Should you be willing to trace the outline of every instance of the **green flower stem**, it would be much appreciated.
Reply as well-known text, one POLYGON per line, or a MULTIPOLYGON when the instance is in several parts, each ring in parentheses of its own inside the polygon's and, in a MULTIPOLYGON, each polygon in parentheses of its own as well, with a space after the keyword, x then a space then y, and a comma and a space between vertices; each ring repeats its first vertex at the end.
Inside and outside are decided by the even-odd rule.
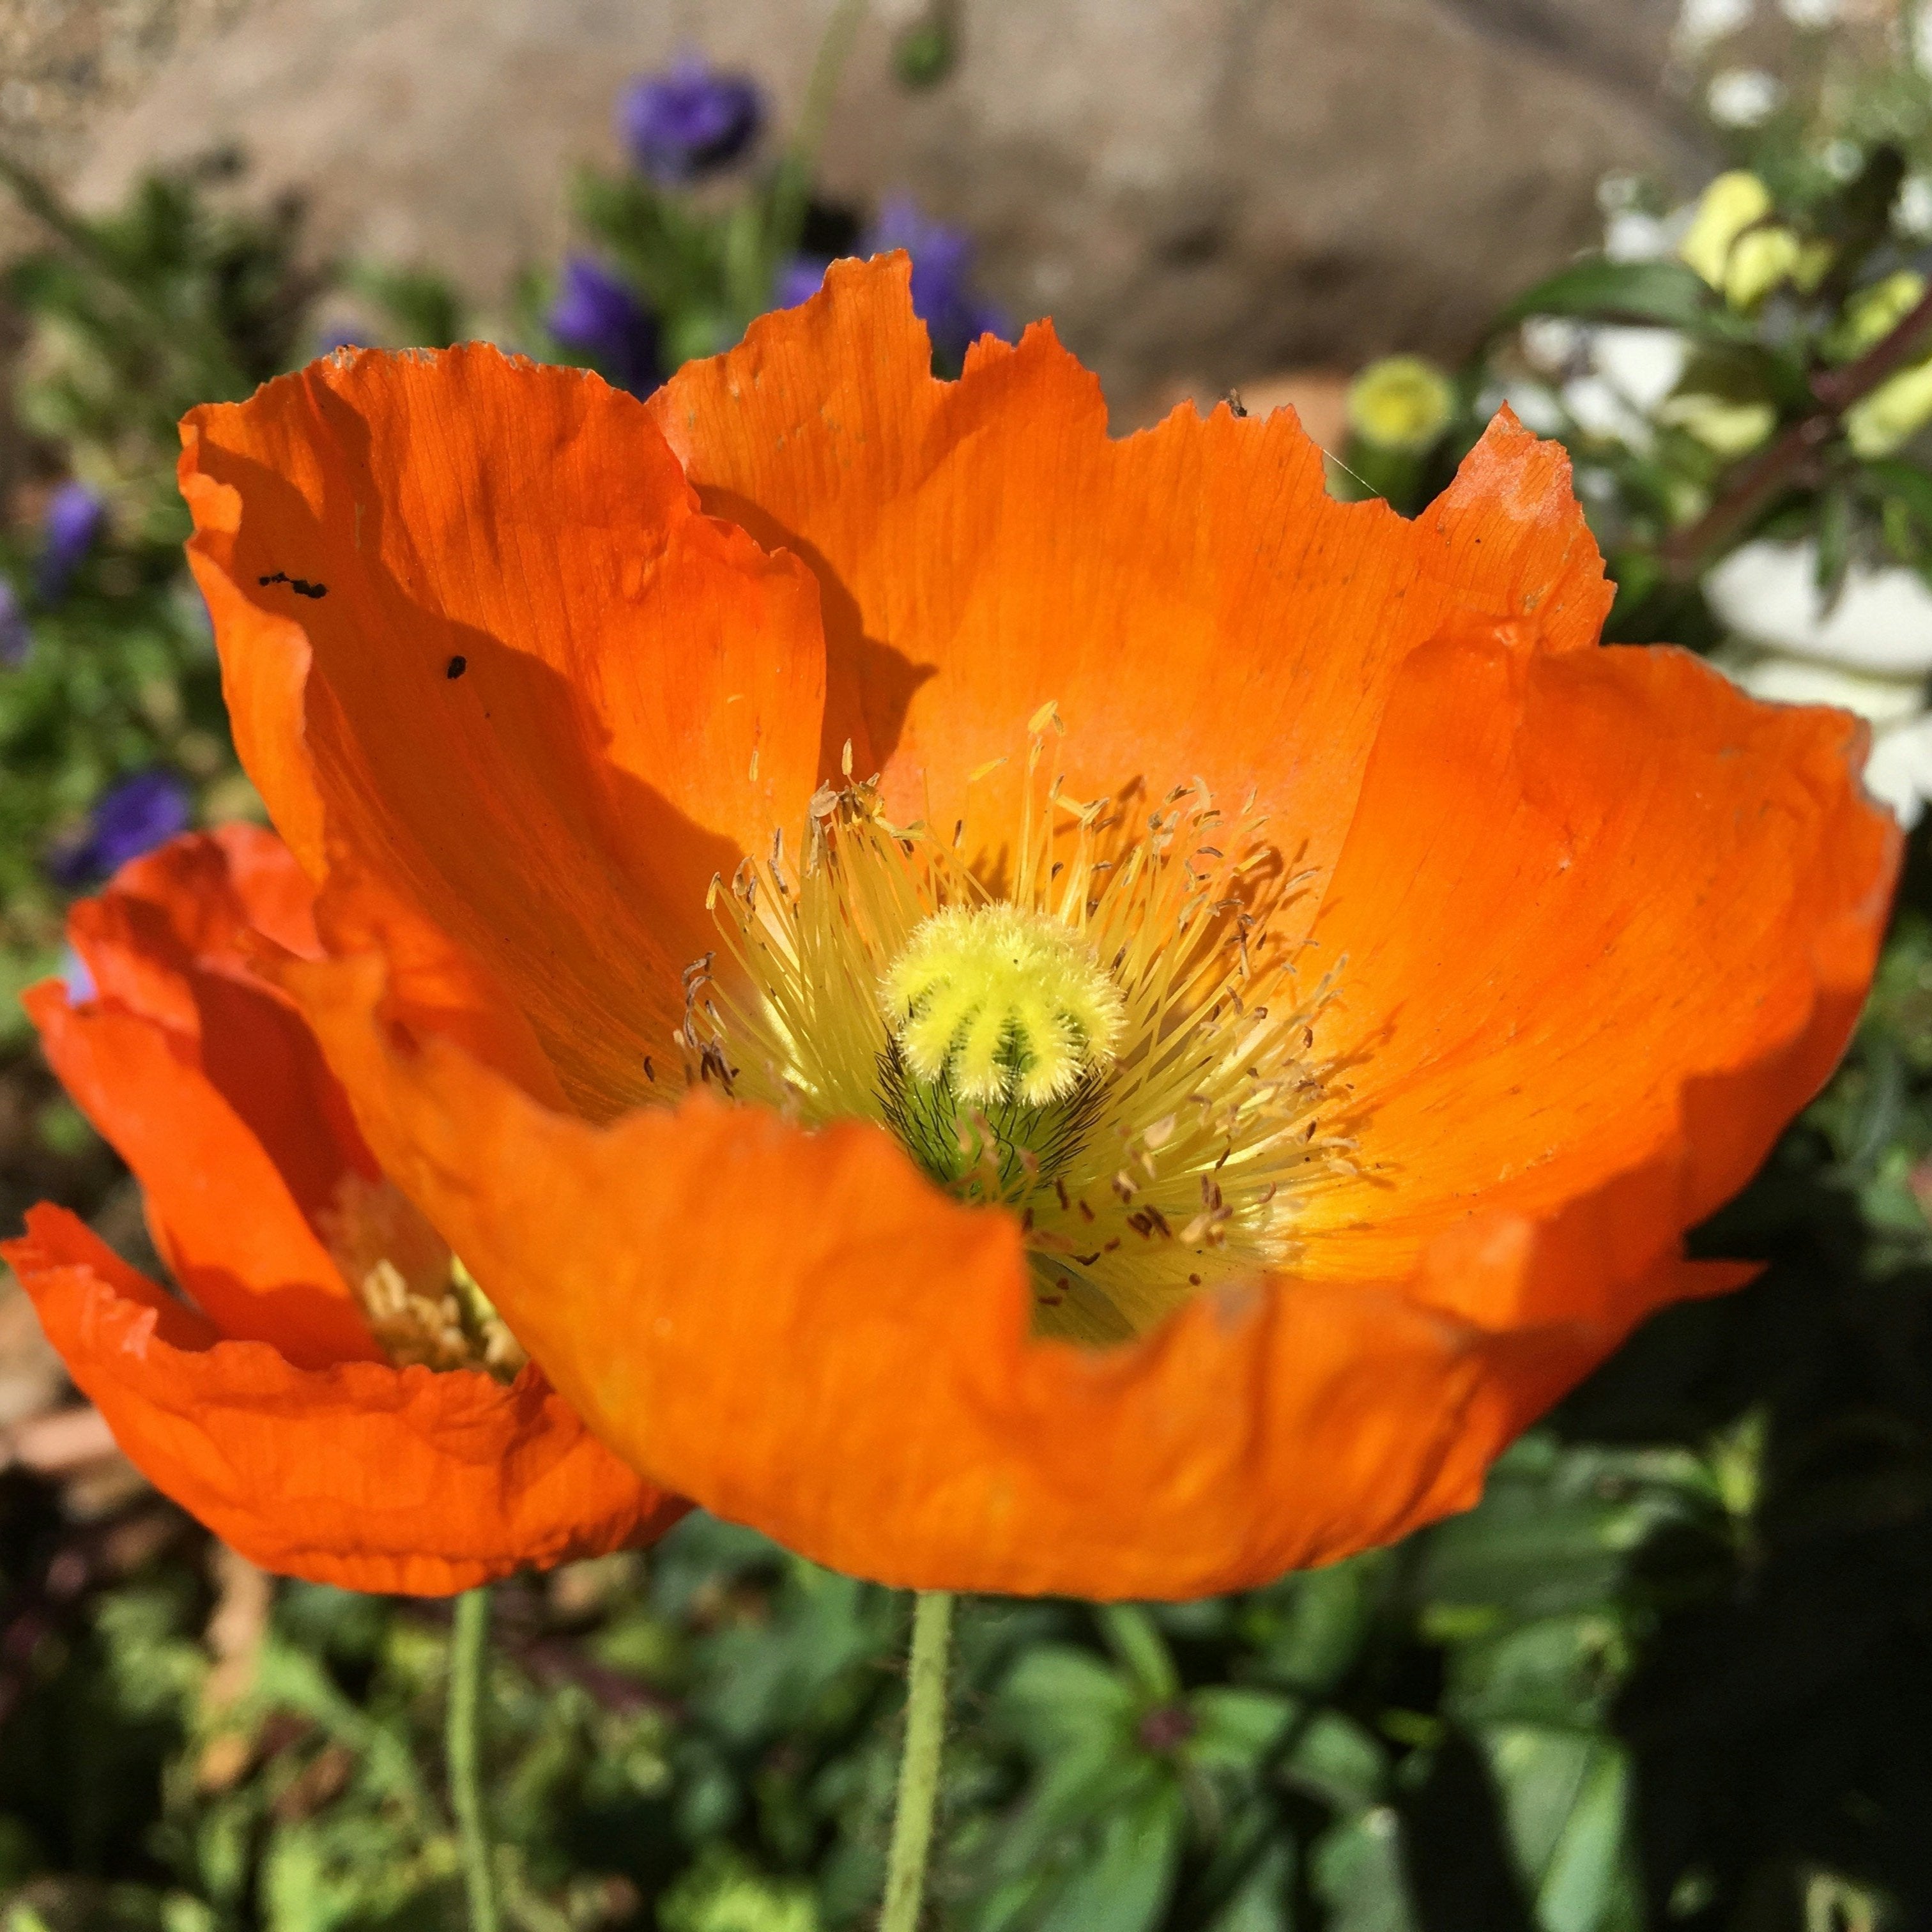
POLYGON ((920 1917, 938 1791, 946 1713, 947 1661, 954 1598, 949 1592, 928 1592, 916 1596, 909 1660, 906 1726, 880 1932, 915 1932, 920 1917))
POLYGON ((488 1651, 490 1589, 486 1585, 459 1595, 454 1605, 446 1717, 446 1746, 450 1798, 458 1826, 460 1858, 466 1892, 470 1932, 497 1932, 500 1923, 479 1766, 479 1716, 488 1651))

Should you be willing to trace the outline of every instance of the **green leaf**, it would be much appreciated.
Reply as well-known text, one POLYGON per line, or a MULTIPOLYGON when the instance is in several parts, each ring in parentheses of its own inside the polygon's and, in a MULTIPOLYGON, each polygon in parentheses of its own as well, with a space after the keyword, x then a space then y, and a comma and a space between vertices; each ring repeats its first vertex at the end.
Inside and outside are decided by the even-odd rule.
POLYGON ((1600 1610, 1516 1624, 1455 1646, 1450 1653, 1444 1708, 1466 1727, 1498 1723, 1526 1723, 1589 1728, 1600 1723, 1627 1662, 1628 1643, 1621 1619, 1613 1610, 1600 1610))
POLYGON ((1295 1690, 1322 1694, 1338 1683, 1357 1658, 1370 1633, 1388 1568, 1381 1552, 1372 1552, 1329 1568, 1297 1574, 1251 1600, 1247 1625, 1262 1652, 1262 1670, 1269 1678, 1295 1690))
POLYGON ((1296 1846, 1292 1840, 1278 1840, 1262 1856, 1227 1904, 1211 1921, 1208 1932, 1294 1932, 1295 1918, 1292 1888, 1296 1862, 1296 1846))
POLYGON ((1146 1611, 1129 1604, 1099 1606, 1095 1614, 1108 1643, 1134 1678, 1145 1698, 1154 1702, 1166 1702, 1179 1696, 1180 1682, 1166 1640, 1146 1611))
POLYGON ((1696 1457, 1683 1450, 1561 1450, 1548 1438, 1532 1436, 1520 1442, 1493 1472, 1480 1507, 1430 1532, 1424 1541, 1414 1586, 1425 1606, 1496 1606, 1519 1621, 1597 1609, 1613 1600, 1623 1587, 1631 1554, 1664 1525, 1706 1520, 1718 1508, 1708 1472, 1696 1457))
POLYGON ((1546 1932, 1599 1932, 1611 1914, 1624 1862, 1625 1760, 1615 1741, 1589 1733, 1528 1726, 1507 1726, 1492 1728, 1483 1739, 1500 1791, 1511 1848, 1522 1877, 1537 1897, 1538 1922, 1546 1932))
POLYGON ((1178 1789, 1168 1784, 1148 1793, 1139 1802, 1107 1820, 1095 1854, 1070 1876, 1038 1924, 1041 1932, 1148 1932, 1162 1916, 1173 1882, 1186 1821, 1185 1804, 1178 1789))
POLYGON ((1004 1724, 1034 1756, 1044 1756, 1072 1748, 1126 1743, 1139 1700, 1132 1684, 1118 1671, 1086 1651, 1054 1645, 1027 1652, 1010 1672, 996 1702, 1004 1724))
POLYGON ((1187 1708, 1197 1720, 1198 1726, 1184 1748, 1188 1760, 1207 1769, 1252 1770, 1284 1736, 1303 1708, 1300 1701, 1271 1692, 1238 1687, 1208 1687, 1194 1691, 1186 1700, 1187 1708))
POLYGON ((1898 502, 1927 532, 1932 533, 1932 474, 1918 465, 1895 458, 1869 462, 1863 466, 1862 476, 1867 490, 1882 500, 1898 502))
POLYGON ((1326 1710, 1312 1718, 1282 1765, 1284 1780, 1320 1798, 1339 1810, 1352 1812, 1379 1804, 1385 1793, 1388 1777, 1388 1756, 1384 1745, 1364 1726, 1339 1712, 1326 1710))
POLYGON ((1532 316, 1552 316, 1676 328, 1701 337, 1740 341, 1752 339, 1750 324, 1730 311, 1712 290, 1689 266, 1672 260, 1619 262, 1599 257, 1576 263, 1525 292, 1504 308, 1493 328, 1498 334, 1532 316))
POLYGON ((1401 1826, 1397 1815, 1392 1808, 1379 1805, 1331 1828, 1316 1844, 1310 1861, 1313 1889, 1328 1908, 1328 1932, 1420 1932, 1409 1903, 1403 1872, 1401 1826))

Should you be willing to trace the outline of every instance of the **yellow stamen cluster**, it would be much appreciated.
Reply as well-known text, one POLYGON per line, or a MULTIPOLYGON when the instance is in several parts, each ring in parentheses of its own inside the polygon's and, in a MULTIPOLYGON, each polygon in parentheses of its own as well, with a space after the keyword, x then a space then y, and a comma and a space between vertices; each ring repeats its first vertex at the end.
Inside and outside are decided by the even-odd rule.
POLYGON ((880 991, 886 1016, 907 1067, 921 1080, 946 1084, 958 1099, 980 1106, 1016 1101, 1035 1108, 1067 1096, 1085 1076, 1110 1064, 1125 1017, 1123 1000, 1089 947, 1058 922, 1003 902, 987 905, 948 905, 924 920, 885 974, 880 991))
POLYGON ((1097 1343, 1144 1331, 1200 1288, 1292 1264, 1294 1204, 1348 1168, 1352 1150, 1338 1069, 1316 1057, 1316 1021, 1332 995, 1327 981, 1305 988, 1297 968, 1305 946, 1279 934, 1300 887, 1252 815, 1228 820, 1197 780, 1151 805, 1132 788, 1097 801, 1070 798, 1047 756, 1060 724, 1050 706, 1034 718, 1022 808, 996 896, 960 856, 964 826, 950 841, 886 818, 874 781, 824 788, 812 801, 802 866, 787 863, 782 838, 711 895, 728 964, 709 955, 686 975, 686 1018, 677 1037, 688 1080, 788 1112, 809 1124, 868 1118, 895 1132, 926 1171, 961 1197, 1016 1213, 1030 1251, 1040 1330, 1097 1343))
POLYGON ((378 1346, 396 1366, 420 1364, 436 1370, 479 1369, 503 1382, 514 1380, 527 1357, 473 1278, 419 1211, 386 1179, 372 1180, 352 1172, 339 1184, 332 1208, 321 1217, 321 1232, 346 1281, 358 1298, 378 1346))

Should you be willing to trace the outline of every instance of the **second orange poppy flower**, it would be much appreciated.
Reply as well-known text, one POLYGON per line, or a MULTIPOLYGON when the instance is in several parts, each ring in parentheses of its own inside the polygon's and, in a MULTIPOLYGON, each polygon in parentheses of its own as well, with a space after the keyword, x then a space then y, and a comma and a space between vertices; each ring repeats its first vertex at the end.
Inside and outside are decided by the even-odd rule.
POLYGON ((74 908, 71 936, 94 984, 82 998, 50 980, 26 996, 50 1064, 140 1180, 154 1240, 192 1306, 128 1268, 71 1214, 44 1205, 5 1250, 77 1384, 98 1403, 123 1450, 148 1477, 244 1555, 266 1568, 369 1591, 446 1594, 512 1572, 651 1540, 688 1507, 639 1478, 588 1433, 467 1285, 444 1241, 382 1174, 299 1013, 251 969, 260 949, 314 954, 311 887, 278 840, 251 827, 184 838, 124 868, 102 894, 74 908))

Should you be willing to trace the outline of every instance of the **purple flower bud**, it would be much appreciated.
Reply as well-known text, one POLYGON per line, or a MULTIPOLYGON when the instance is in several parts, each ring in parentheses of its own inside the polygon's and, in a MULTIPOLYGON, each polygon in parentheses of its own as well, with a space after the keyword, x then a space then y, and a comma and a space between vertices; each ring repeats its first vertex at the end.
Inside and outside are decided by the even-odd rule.
POLYGON ((81 838, 56 850, 50 857, 47 869, 57 883, 70 888, 104 876, 186 830, 190 817, 190 802, 186 784, 174 772, 152 768, 117 782, 97 801, 81 838))
POLYGON ((74 575, 100 536, 106 520, 106 506, 100 498, 80 482, 70 480, 61 484, 50 500, 43 519, 43 548, 38 566, 36 589, 42 602, 56 603, 66 594, 74 575))
POLYGON ((750 75, 716 70, 700 55, 686 54, 676 59, 668 70, 638 78, 620 96, 616 113, 617 131, 639 170, 667 184, 687 182, 730 164, 750 146, 760 129, 765 112, 763 92, 750 75))
POLYGON ((25 662, 31 648, 32 638, 16 595, 9 580, 0 575, 0 667, 16 668, 25 662))
POLYGON ((798 306, 819 292, 830 262, 825 257, 799 254, 782 265, 776 278, 772 300, 773 308, 783 309, 798 306))
POLYGON ((924 216, 909 196, 897 196, 886 199, 861 243, 862 252, 872 256, 902 249, 911 257, 911 298, 914 311, 928 326, 937 362, 956 368, 971 343, 986 332, 1010 338, 1010 328, 1002 313, 978 297, 970 284, 974 244, 963 232, 924 216))
POLYGON ((655 319, 631 286, 592 258, 574 255, 567 260, 546 321, 552 335, 565 348, 588 357, 623 387, 641 396, 656 387, 660 380, 658 331, 655 319))

